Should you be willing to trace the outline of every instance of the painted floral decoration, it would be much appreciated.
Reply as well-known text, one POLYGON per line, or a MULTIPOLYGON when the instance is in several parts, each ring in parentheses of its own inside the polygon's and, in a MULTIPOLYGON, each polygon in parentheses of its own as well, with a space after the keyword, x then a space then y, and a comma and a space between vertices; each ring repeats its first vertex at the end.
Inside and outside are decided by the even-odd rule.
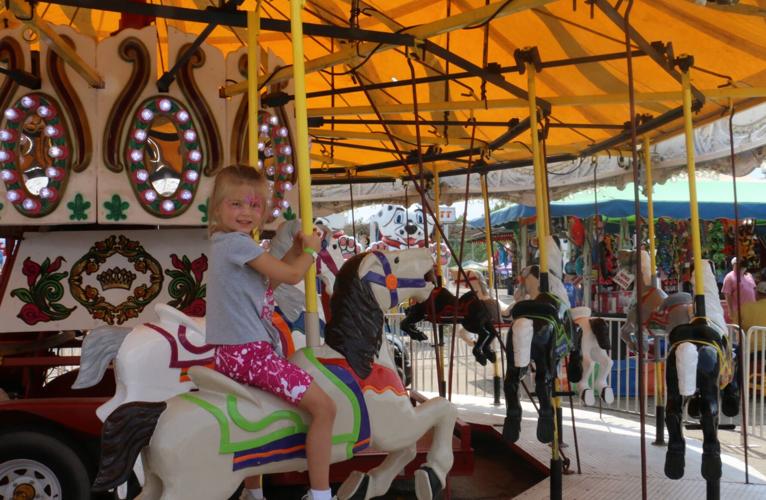
POLYGON ((22 266, 22 274, 27 277, 28 288, 19 288, 12 290, 10 295, 17 298, 25 303, 17 315, 23 321, 30 326, 40 322, 45 322, 61 320, 67 318, 76 307, 70 308, 58 303, 65 291, 60 281, 68 276, 68 272, 58 272, 64 259, 60 255, 51 263, 50 258, 46 258, 40 265, 27 256, 22 266))
POLYGON ((165 270, 165 274, 171 278, 168 288, 168 293, 174 299, 168 304, 178 309, 190 316, 203 317, 206 313, 206 285, 202 283, 204 273, 208 268, 207 258, 205 254, 192 261, 185 255, 180 258, 175 254, 171 254, 171 261, 174 268, 165 270))

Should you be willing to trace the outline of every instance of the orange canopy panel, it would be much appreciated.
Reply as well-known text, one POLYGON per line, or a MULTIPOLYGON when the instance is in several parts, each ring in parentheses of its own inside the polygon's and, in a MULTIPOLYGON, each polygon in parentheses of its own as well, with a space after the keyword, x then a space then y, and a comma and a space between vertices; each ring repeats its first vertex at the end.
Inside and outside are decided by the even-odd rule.
MULTIPOLYGON (((593 6, 581 0, 489 0, 413 0, 307 0, 304 10, 303 22, 339 28, 333 37, 309 34, 304 36, 312 175, 315 181, 342 182, 350 178, 371 179, 405 178, 417 172, 418 145, 427 171, 458 172, 482 159, 491 169, 531 165, 531 135, 528 129, 513 126, 529 117, 527 98, 528 75, 519 71, 518 49, 535 48, 541 65, 535 79, 541 106, 550 106, 550 113, 542 122, 546 132, 545 151, 551 160, 629 151, 630 137, 624 126, 629 119, 628 74, 624 20, 629 1, 597 0, 593 6), (412 46, 347 39, 352 24, 365 31, 414 35, 412 46), (402 157, 412 159, 410 169, 402 167, 402 157), (410 80, 430 78, 413 86, 410 80)), ((713 1, 644 0, 634 2, 630 15, 635 109, 649 125, 643 132, 655 142, 682 132, 680 71, 674 60, 685 53, 694 57, 690 75, 696 98, 705 97, 695 118, 695 126, 722 116, 732 107, 743 109, 759 103, 766 92, 766 0, 742 0, 730 6, 713 1)), ((68 25, 100 42, 124 27, 156 25, 158 75, 168 69, 168 29, 197 34, 208 28, 201 20, 219 23, 204 41, 226 54, 243 48, 247 29, 224 25, 229 20, 245 16, 219 17, 218 2, 203 0, 36 2, 33 17, 25 0, 14 0, 2 15, 10 26, 23 21, 36 30, 41 25, 68 25), (194 20, 114 12, 127 3, 150 7, 209 10, 194 20)), ((289 66, 293 58, 290 32, 273 31, 266 25, 259 38, 263 53, 270 51, 289 66)), ((260 0, 263 19, 289 20, 289 0, 260 0)), ((262 69, 259 81, 268 81, 264 94, 290 78, 290 68, 262 69)), ((242 78, 227 82, 222 75, 209 74, 228 96, 247 91, 242 78)), ((255 8, 255 1, 227 1, 240 13, 255 8)), ((46 38, 29 34, 29 44, 47 43, 46 38)))

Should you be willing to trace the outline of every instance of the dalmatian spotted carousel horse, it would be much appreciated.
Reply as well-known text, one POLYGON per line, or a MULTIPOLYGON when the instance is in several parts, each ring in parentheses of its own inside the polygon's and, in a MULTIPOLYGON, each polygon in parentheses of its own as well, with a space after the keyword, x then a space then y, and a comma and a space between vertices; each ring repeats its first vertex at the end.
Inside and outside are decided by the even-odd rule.
MULTIPOLYGON (((504 389, 507 407, 507 415, 504 422, 503 435, 508 442, 515 442, 519 439, 522 410, 519 398, 519 386, 521 379, 525 376, 532 360, 535 364, 535 389, 539 402, 539 416, 537 426, 537 437, 540 442, 549 443, 553 441, 555 416, 551 400, 554 384, 561 360, 568 356, 567 375, 570 382, 580 382, 582 375, 581 330, 573 320, 567 299, 563 300, 554 292, 537 293, 534 299, 517 301, 511 312, 514 320, 506 341, 506 353, 509 365, 505 376, 504 389)), ((549 246, 552 250, 557 248, 554 240, 551 236, 549 246)), ((549 273, 552 291, 555 282, 553 274, 549 273)), ((549 259, 559 263, 555 258, 549 255, 549 259)))
MULTIPOLYGON (((367 473, 353 472, 338 490, 338 498, 371 498, 385 494, 392 481, 416 455, 416 441, 433 427, 433 438, 426 462, 415 473, 417 498, 434 498, 446 483, 446 476, 452 465, 452 437, 457 411, 447 400, 437 397, 413 408, 391 361, 382 332, 385 310, 405 299, 425 300, 433 287, 423 279, 423 269, 430 269, 433 262, 424 248, 394 253, 368 252, 347 260, 337 277, 337 292, 331 301, 332 315, 325 332, 325 345, 298 350, 289 359, 309 372, 336 403, 338 410, 333 433, 332 463, 345 460, 368 445, 389 453, 384 462, 367 473)), ((195 365, 188 373, 199 390, 158 403, 134 402, 119 407, 104 423, 100 469, 93 490, 105 491, 125 480, 138 453, 142 453, 147 474, 142 499, 226 499, 247 476, 306 469, 304 440, 309 415, 270 394, 238 384, 209 368, 195 365)))
POLYGON ((717 435, 719 412, 719 390, 723 389, 722 408, 729 417, 738 414, 738 389, 729 382, 736 381, 733 361, 734 355, 718 294, 718 290, 711 261, 703 260, 705 309, 706 317, 693 319, 688 323, 675 326, 669 333, 669 350, 666 363, 667 402, 666 407, 666 423, 669 437, 665 463, 665 475, 673 480, 683 478, 685 463, 685 441, 683 435, 682 411, 685 398, 689 399, 688 414, 700 418, 703 434, 703 446, 701 474, 707 481, 718 481, 721 476, 720 444, 717 435))

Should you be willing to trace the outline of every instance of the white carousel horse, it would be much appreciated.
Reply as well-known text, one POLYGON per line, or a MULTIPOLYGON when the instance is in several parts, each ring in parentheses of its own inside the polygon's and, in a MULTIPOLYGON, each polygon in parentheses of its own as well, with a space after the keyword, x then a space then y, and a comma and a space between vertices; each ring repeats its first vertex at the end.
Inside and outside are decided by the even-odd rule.
MULTIPOLYGON (((344 460, 369 445, 389 454, 381 464, 367 473, 353 472, 338 490, 338 498, 372 498, 385 494, 393 480, 416 455, 416 441, 433 427, 432 445, 425 464, 415 472, 417 498, 432 499, 446 483, 446 477, 452 465, 452 437, 457 411, 445 398, 435 398, 413 408, 386 349, 380 349, 387 342, 382 334, 384 311, 409 298, 424 301, 433 287, 423 279, 423 269, 430 269, 432 260, 424 248, 393 253, 371 252, 354 257, 345 264, 338 277, 338 291, 332 301, 332 314, 323 346, 298 350, 290 360, 309 372, 336 403, 338 410, 333 431, 332 463, 344 460)), ((93 490, 104 491, 125 479, 136 456, 142 449, 147 472, 147 481, 141 498, 187 499, 191 498, 224 499, 236 489, 244 477, 306 469, 304 438, 309 415, 270 394, 236 384, 224 376, 204 367, 194 367, 189 372, 200 391, 173 397, 165 403, 131 403, 116 410, 105 422, 102 444, 101 466, 93 490)))
MULTIPOLYGON (((581 399, 584 405, 591 406, 595 404, 595 398, 597 394, 607 405, 613 403, 614 399, 613 390, 608 383, 608 379, 613 363, 609 352, 611 348, 608 326, 605 321, 599 318, 591 318, 591 310, 587 307, 576 307, 571 309, 572 320, 582 329, 582 337, 583 375, 578 387, 581 399), (589 379, 594 370, 596 363, 600 366, 599 376, 594 380, 592 386, 589 379)), ((514 296, 516 300, 533 299, 539 295, 539 267, 535 265, 523 269, 520 274, 521 281, 517 288, 514 296)), ((553 272, 549 272, 548 278, 550 292, 560 299, 563 303, 568 304, 569 300, 567 292, 561 279, 553 272)), ((551 237, 549 244, 551 257, 548 262, 556 259, 558 247, 551 237)), ((521 323, 518 327, 527 326, 529 320, 520 319, 521 323)), ((560 269, 551 263, 548 268, 555 270, 560 269)))

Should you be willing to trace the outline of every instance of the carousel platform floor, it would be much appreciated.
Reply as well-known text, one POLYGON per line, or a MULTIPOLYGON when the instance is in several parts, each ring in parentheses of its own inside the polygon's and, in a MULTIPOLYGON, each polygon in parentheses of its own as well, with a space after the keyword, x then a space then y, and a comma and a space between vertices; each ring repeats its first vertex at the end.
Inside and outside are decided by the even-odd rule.
MULTIPOLYGON (((579 445, 581 474, 577 474, 577 466, 570 409, 565 406, 563 417, 565 447, 562 452, 571 460, 570 472, 563 477, 563 499, 618 498, 641 498, 640 426, 637 420, 595 411, 575 409, 575 423, 579 445)), ((706 484, 700 475, 702 442, 687 435, 686 446, 686 473, 684 478, 676 481, 666 478, 663 471, 666 447, 653 445, 656 427, 646 424, 647 485, 648 498, 696 499, 706 497, 706 484)), ((741 451, 737 456, 722 452, 723 472, 721 483, 721 498, 754 499, 766 499, 766 474, 762 461, 756 460, 756 467, 750 466, 749 475, 750 484, 745 484, 745 466, 741 451)), ((493 406, 491 399, 458 395, 452 401, 459 407, 460 420, 501 434, 505 410, 504 406, 493 406)), ((537 415, 531 403, 522 402, 524 411, 520 440, 511 447, 547 474, 551 453, 550 447, 537 441, 535 435, 537 415)), ((547 478, 515 498, 536 500, 549 498, 549 480, 547 478)), ((750 450, 752 458, 763 454, 763 449, 750 450)))

